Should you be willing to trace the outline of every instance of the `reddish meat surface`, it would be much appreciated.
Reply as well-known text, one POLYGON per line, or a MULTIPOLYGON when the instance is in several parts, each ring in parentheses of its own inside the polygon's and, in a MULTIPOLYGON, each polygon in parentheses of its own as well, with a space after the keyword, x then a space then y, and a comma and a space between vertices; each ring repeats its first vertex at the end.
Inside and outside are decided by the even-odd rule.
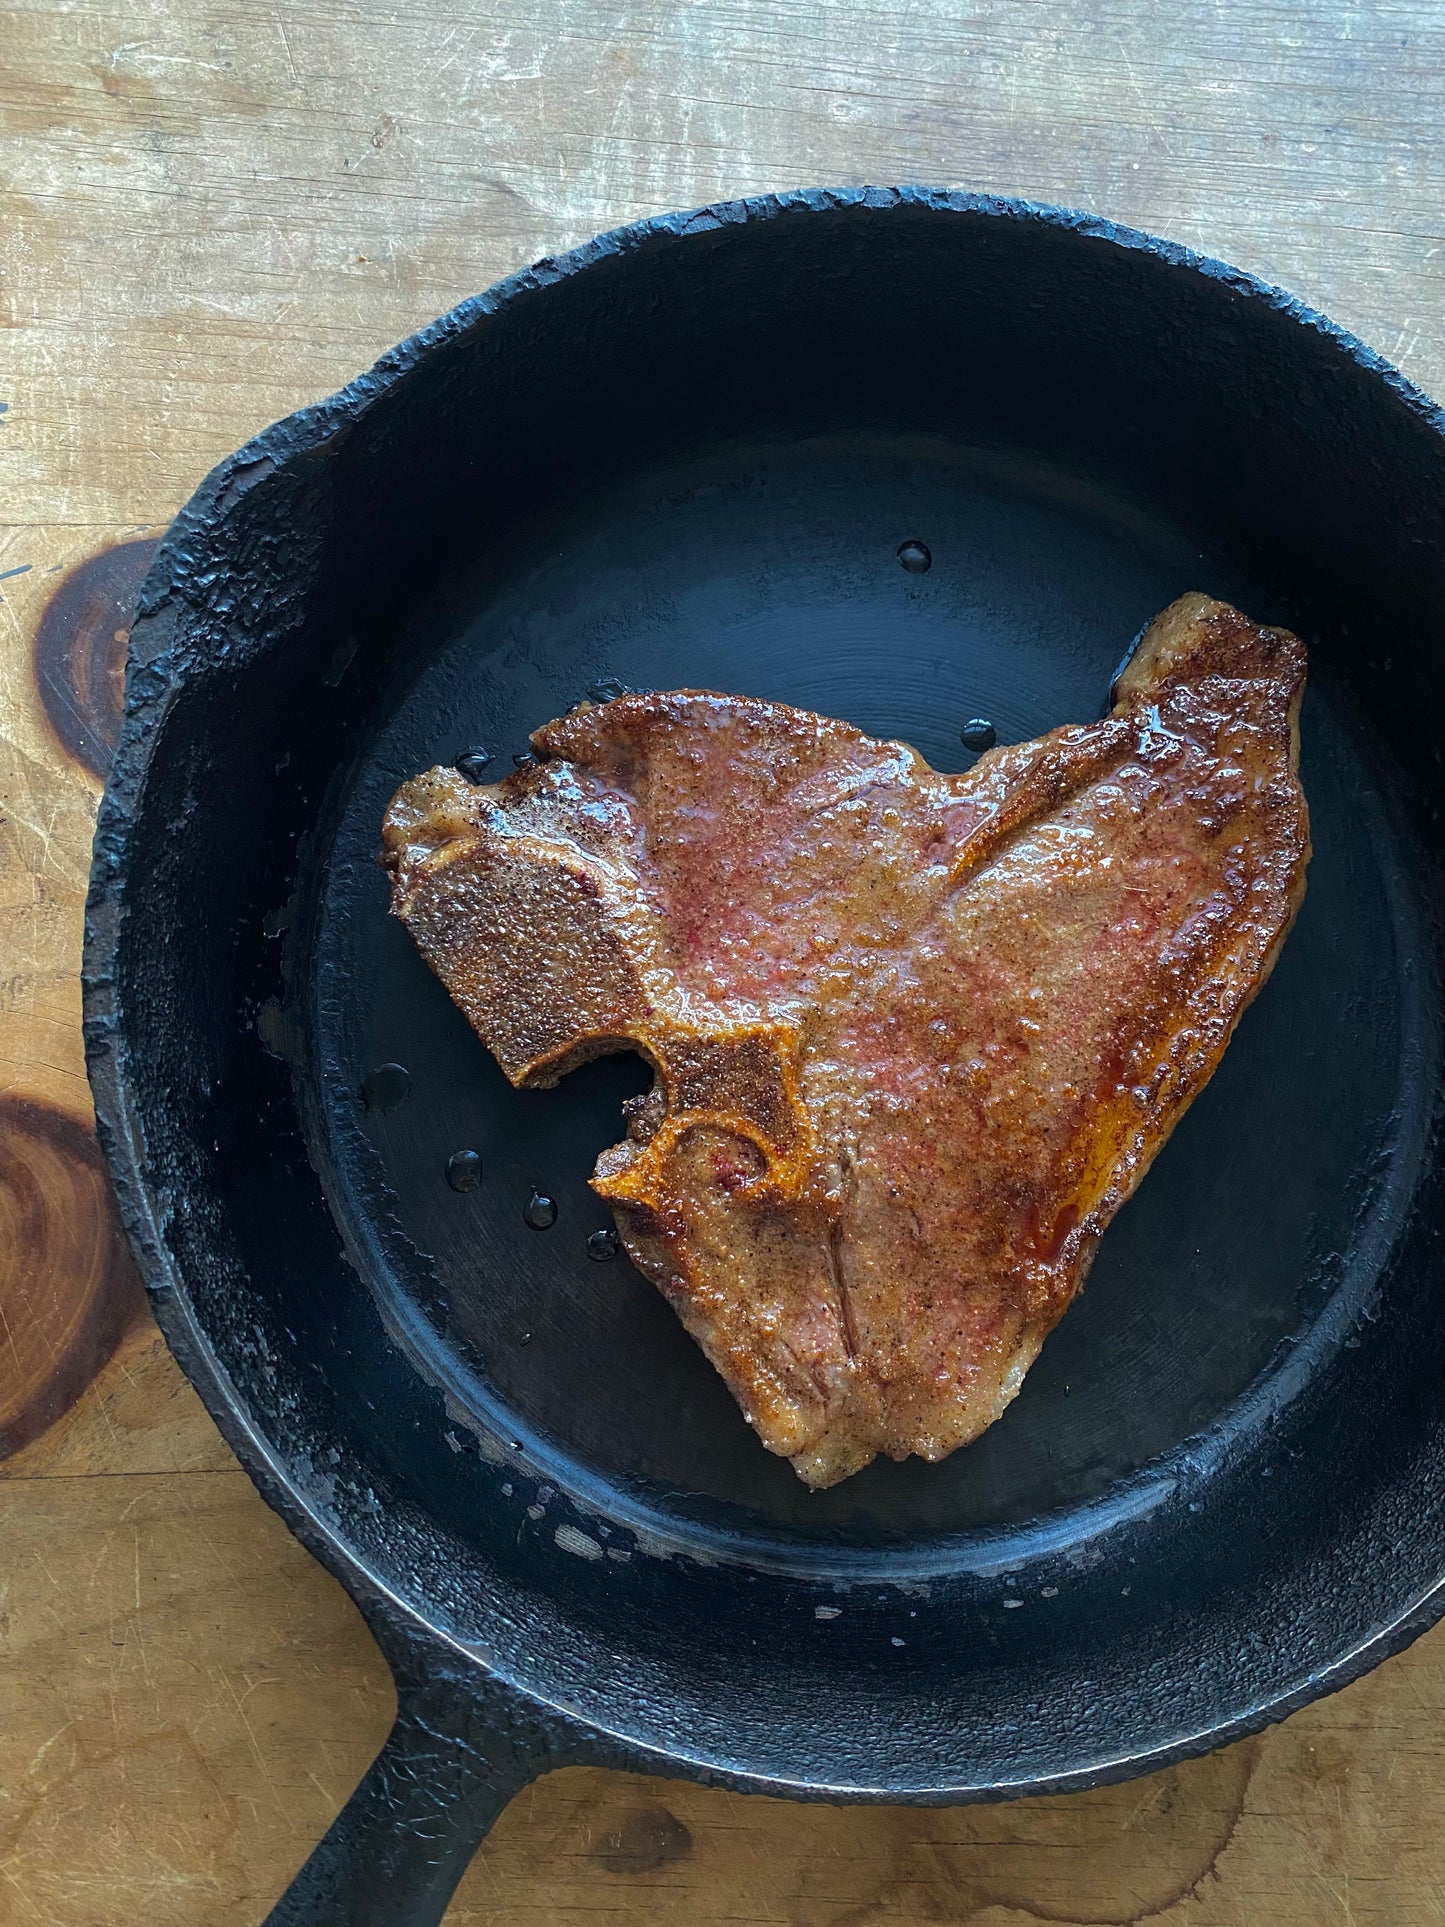
POLYGON ((1083 1280, 1101 1234, 1218 1062, 1240 1014, 1267 976, 1302 898, 1310 838, 1296 766, 1304 645, 1202 596, 1187 596, 1154 621, 1121 679, 1110 717, 986 754, 966 775, 940 776, 907 747, 784 705, 697 691, 632 694, 549 722, 532 739, 542 761, 487 789, 439 767, 403 786, 383 832, 395 911, 514 1084, 548 1085, 592 1055, 637 1048, 658 1077, 594 1172, 634 1262, 656 1282, 725 1379, 761 1440, 815 1487, 837 1483, 881 1453, 941 1459, 998 1417, 1083 1280))

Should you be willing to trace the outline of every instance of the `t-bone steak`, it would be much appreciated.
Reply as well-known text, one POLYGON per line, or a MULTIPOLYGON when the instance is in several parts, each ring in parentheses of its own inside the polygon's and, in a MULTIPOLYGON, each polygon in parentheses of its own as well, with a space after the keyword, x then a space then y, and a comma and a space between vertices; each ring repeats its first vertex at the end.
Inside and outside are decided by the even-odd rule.
POLYGON ((590 1057, 636 1049, 656 1070, 654 1090, 629 1105, 625 1140, 600 1155, 593 1178, 636 1265, 656 1283, 727 1383, 761 1441, 815 1488, 839 1482, 882 1453, 939 1460, 997 1419, 1082 1282, 1102 1233, 1217 1065, 1241 1013, 1268 976, 1302 899, 1310 831, 1296 764, 1306 650, 1296 637, 1197 594, 1173 603, 1143 634, 1105 719, 990 752, 963 775, 938 774, 907 746, 783 704, 694 690, 636 693, 571 711, 533 735, 537 762, 486 788, 438 767, 403 785, 385 816, 384 849, 396 914, 514 1085, 549 1086, 590 1057))

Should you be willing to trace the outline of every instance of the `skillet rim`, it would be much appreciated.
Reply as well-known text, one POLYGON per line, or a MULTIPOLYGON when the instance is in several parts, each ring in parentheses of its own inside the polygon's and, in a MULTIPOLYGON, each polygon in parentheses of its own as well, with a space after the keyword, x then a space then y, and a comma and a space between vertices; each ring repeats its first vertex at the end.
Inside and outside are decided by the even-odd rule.
POLYGON ((440 1649, 449 1668, 473 1676, 468 1692, 478 1700, 489 1682, 513 1705, 517 1720, 549 1736, 549 1765, 583 1758, 805 1800, 892 1804, 959 1804, 1059 1793, 1124 1780, 1209 1752, 1256 1732, 1359 1677, 1445 1617, 1445 1550, 1439 1578, 1339 1658, 1237 1716, 1194 1733, 1054 1776, 951 1786, 835 1786, 740 1769, 612 1731, 509 1677, 401 1597, 310 1504, 283 1458, 260 1429, 194 1313, 181 1267, 167 1247, 145 1172, 118 1014, 115 972, 126 882, 126 840, 143 794, 154 741, 192 666, 186 654, 150 647, 142 664, 135 640, 178 619, 191 539, 215 528, 253 484, 348 428, 439 345, 455 340, 518 300, 610 258, 731 227, 807 212, 918 210, 1048 227, 1135 251, 1207 279, 1314 333, 1445 442, 1445 409, 1358 337, 1286 290, 1210 255, 1094 213, 1026 199, 917 185, 803 189, 719 202, 629 223, 511 274, 405 338, 345 386, 273 423, 211 469, 170 525, 142 586, 129 644, 123 725, 99 808, 86 908, 82 980, 85 1050, 100 1140, 127 1236, 166 1341, 261 1496, 357 1603, 395 1672, 408 1674, 418 1648, 440 1649))

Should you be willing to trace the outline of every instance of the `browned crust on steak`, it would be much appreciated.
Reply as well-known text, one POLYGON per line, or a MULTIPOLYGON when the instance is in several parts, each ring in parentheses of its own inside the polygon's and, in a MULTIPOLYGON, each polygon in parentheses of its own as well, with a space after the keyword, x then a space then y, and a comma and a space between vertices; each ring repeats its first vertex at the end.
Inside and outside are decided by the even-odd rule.
POLYGON ((649 692, 581 708, 535 732, 540 762, 487 789, 437 768, 402 786, 383 829, 395 911, 514 1084, 546 1085, 592 1055, 635 1047, 655 1066, 657 1087, 594 1174, 635 1262, 658 1284, 731 1387, 758 1436, 813 1485, 833 1484, 881 1453, 941 1458, 996 1419, 1084 1278, 1100 1235, 1215 1067, 1243 1010, 1268 975, 1303 896, 1309 821, 1297 774, 1304 645, 1203 596, 1186 596, 1151 623, 1119 683, 1110 717, 988 754, 963 776, 939 776, 908 748, 787 706, 697 691, 649 692))

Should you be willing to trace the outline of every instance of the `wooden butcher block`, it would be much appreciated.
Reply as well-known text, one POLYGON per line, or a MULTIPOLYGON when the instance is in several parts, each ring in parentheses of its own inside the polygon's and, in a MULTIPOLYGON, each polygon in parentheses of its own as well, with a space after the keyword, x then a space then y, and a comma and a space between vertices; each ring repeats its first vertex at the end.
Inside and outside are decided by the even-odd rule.
MULTIPOLYGON (((240 1927, 261 1919, 383 1741, 391 1716, 389 1676, 354 1607, 265 1507, 164 1348, 123 1247, 93 1136, 81 1045, 78 969, 93 817, 118 724, 125 639, 135 591, 166 523, 210 465, 271 419, 339 385, 398 337, 517 265, 643 213, 776 187, 921 179, 1075 204, 1170 235, 1291 286, 1440 394, 1445 388, 1445 16, 1427 0, 1304 8, 1270 0, 1150 10, 1104 0, 538 1, 528 6, 301 0, 79 0, 0 16, 0 1164, 0 1922, 5 1927, 240 1927)), ((1445 1915, 1445 1630, 1438 1629, 1342 1693, 1227 1751, 1130 1784, 999 1808, 833 1811, 581 1768, 553 1774, 517 1798, 465 1879, 447 1921, 531 1927, 922 1927, 922 1923, 1167 1923, 1169 1927, 1424 1927, 1445 1915)))

